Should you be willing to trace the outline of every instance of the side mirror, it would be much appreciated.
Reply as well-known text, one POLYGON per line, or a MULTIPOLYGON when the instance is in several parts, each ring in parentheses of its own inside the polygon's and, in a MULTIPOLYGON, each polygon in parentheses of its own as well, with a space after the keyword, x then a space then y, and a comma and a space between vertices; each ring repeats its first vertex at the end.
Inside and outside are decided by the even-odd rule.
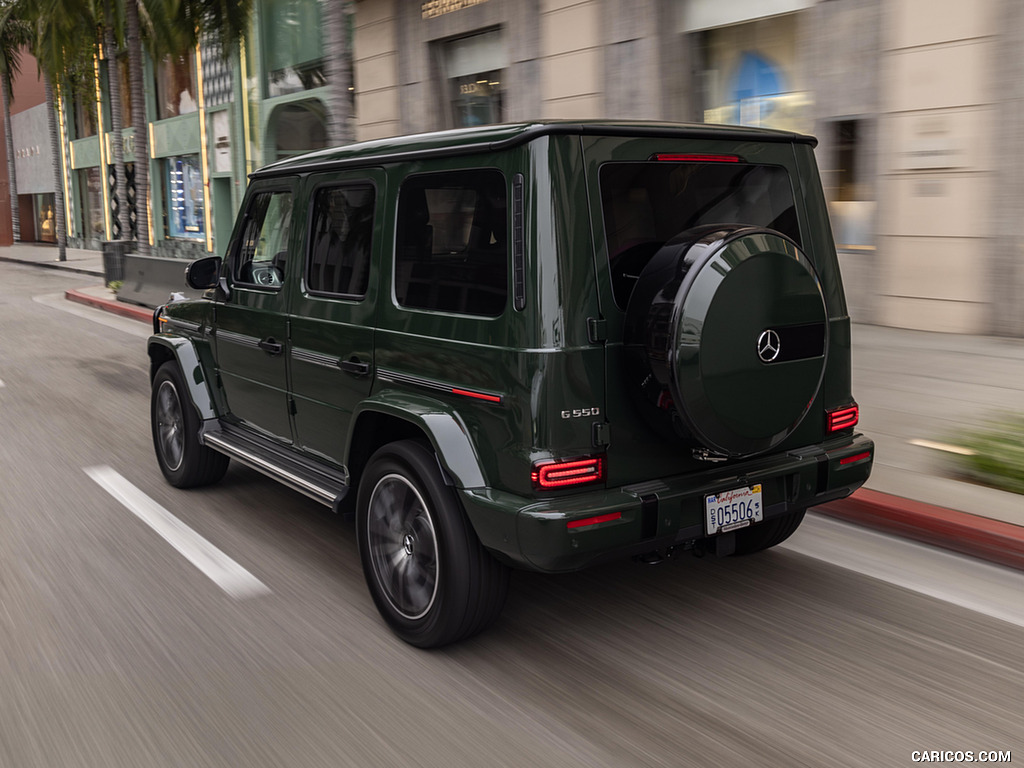
POLYGON ((222 259, 217 256, 210 256, 191 262, 185 269, 185 282, 191 288, 198 290, 204 290, 216 287, 218 283, 222 259))

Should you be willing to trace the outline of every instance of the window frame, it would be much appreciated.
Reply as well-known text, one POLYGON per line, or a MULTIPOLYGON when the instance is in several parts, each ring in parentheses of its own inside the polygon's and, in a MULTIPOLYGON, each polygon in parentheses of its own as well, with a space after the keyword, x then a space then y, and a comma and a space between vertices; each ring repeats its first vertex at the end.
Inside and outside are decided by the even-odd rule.
POLYGON ((395 197, 394 230, 392 249, 390 290, 392 303, 401 312, 421 312, 481 320, 496 320, 504 316, 514 302, 510 300, 514 292, 511 285, 512 243, 513 230, 512 211, 512 193, 508 174, 496 165, 475 166, 416 171, 405 176, 400 183, 395 197), (403 207, 402 202, 407 186, 410 181, 427 177, 437 177, 470 173, 497 173, 502 181, 501 187, 504 195, 506 231, 505 244, 505 291, 502 305, 499 311, 493 314, 486 314, 478 312, 456 311, 435 307, 422 307, 403 304, 398 297, 399 245, 400 241, 399 226, 402 220, 403 207))
POLYGON ((305 235, 304 262, 302 274, 302 290, 304 294, 318 298, 339 299, 357 302, 361 302, 365 300, 371 288, 369 271, 373 269, 373 254, 378 238, 376 231, 377 220, 380 210, 380 189, 375 180, 367 177, 358 179, 330 180, 320 181, 309 190, 309 201, 305 235), (370 187, 373 192, 373 212, 370 247, 367 256, 367 281, 366 288, 361 294, 349 293, 337 293, 311 288, 310 273, 313 266, 312 252, 314 244, 313 228, 317 211, 317 198, 321 191, 347 187, 370 187))
MULTIPOLYGON (((245 234, 250 215, 257 199, 263 195, 287 194, 291 196, 292 204, 287 241, 290 260, 295 234, 295 211, 297 203, 297 192, 292 184, 275 183, 264 187, 252 188, 245 202, 245 206, 236 226, 237 233, 233 238, 233 244, 226 268, 232 286, 253 290, 252 289, 278 294, 287 284, 287 272, 283 270, 280 284, 270 285, 244 280, 239 277, 239 260, 245 244, 245 234)), ((260 233, 265 225, 266 212, 260 226, 260 233)), ((249 263, 254 260, 250 258, 249 263)))
MULTIPOLYGON (((598 199, 601 215, 600 221, 601 235, 604 239, 605 263, 603 267, 612 273, 615 267, 613 263, 612 244, 608 237, 608 222, 606 212, 606 191, 604 185, 604 169, 616 166, 640 166, 649 165, 653 167, 677 165, 716 165, 715 161, 706 161, 688 160, 684 161, 632 160, 624 160, 612 160, 601 163, 596 174, 598 199)), ((806 235, 802 221, 795 177, 795 170, 777 162, 760 162, 744 159, 737 162, 736 167, 777 169, 785 174, 796 228, 796 235, 778 230, 781 234, 794 241, 797 246, 803 249, 806 235)), ((626 301, 622 302, 617 290, 613 286, 612 295, 616 307, 625 313, 631 292, 625 297, 626 301)), ((712 222, 711 224, 725 224, 730 222, 712 222)), ((733 162, 722 165, 732 166, 733 162)), ((752 225, 766 227, 769 225, 752 225)))

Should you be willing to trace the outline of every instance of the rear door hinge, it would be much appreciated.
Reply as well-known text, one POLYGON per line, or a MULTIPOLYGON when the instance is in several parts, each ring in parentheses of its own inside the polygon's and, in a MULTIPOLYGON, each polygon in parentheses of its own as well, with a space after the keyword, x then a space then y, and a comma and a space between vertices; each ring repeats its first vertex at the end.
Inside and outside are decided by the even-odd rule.
POLYGON ((595 344, 607 341, 607 321, 604 319, 591 317, 587 319, 587 332, 590 343, 595 344))
POLYGON ((297 414, 296 402, 293 398, 289 397, 288 400, 288 409, 289 413, 293 416, 297 414))
POLYGON ((610 425, 606 422, 592 422, 592 443, 594 447, 603 447, 610 444, 610 425))

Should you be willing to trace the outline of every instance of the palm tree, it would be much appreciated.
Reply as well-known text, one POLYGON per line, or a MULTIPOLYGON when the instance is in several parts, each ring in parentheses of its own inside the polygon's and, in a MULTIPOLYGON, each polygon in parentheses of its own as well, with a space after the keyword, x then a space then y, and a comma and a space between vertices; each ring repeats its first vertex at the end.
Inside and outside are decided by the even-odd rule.
POLYGON ((113 0, 102 0, 97 8, 102 24, 103 47, 107 62, 108 82, 111 112, 111 131, 112 139, 115 197, 118 202, 117 219, 117 227, 120 239, 130 240, 128 200, 127 202, 127 179, 124 166, 122 100, 119 56, 122 49, 119 41, 123 39, 123 8, 113 0))
POLYGON ((13 97, 13 80, 20 72, 20 52, 30 41, 30 28, 24 21, 16 17, 9 6, 4 6, 0 18, 0 97, 2 101, 10 198, 13 242, 20 241, 20 220, 10 107, 10 103, 13 97))
POLYGON ((50 140, 54 171, 55 219, 59 261, 66 261, 67 237, 64 200, 60 138, 57 123, 57 111, 60 105, 60 84, 69 72, 80 68, 84 57, 90 57, 96 40, 81 31, 94 29, 94 22, 87 6, 80 0, 14 0, 9 10, 13 17, 26 23, 30 30, 29 49, 35 57, 44 80, 50 140))
MULTIPOLYGON (((202 33, 211 33, 220 39, 222 52, 231 51, 248 28, 253 0, 233 0, 229 2, 205 0, 106 0, 99 9, 87 0, 0 0, 12 3, 12 13, 32 27, 30 49, 35 54, 47 85, 51 140, 54 156, 58 238, 60 259, 65 260, 66 239, 59 139, 56 123, 56 101, 62 78, 86 53, 91 57, 97 41, 94 36, 81 31, 98 29, 97 16, 103 21, 105 39, 109 28, 114 33, 119 19, 124 19, 134 133, 135 176, 138 252, 148 256, 150 238, 148 208, 149 180, 148 128, 145 107, 143 41, 147 42, 150 54, 156 62, 165 55, 180 55, 193 51, 202 33)), ((122 145, 114 135, 115 166, 122 145)), ((120 121, 120 109, 114 109, 114 121, 120 121)), ((110 81, 118 80, 116 70, 110 81)))
POLYGON ((232 50, 248 29, 253 0, 233 0, 229 2, 211 2, 207 0, 118 0, 124 3, 126 24, 130 87, 133 109, 135 153, 135 174, 138 250, 143 255, 149 255, 148 192, 149 188, 148 141, 143 79, 143 37, 145 33, 149 41, 150 52, 156 62, 164 55, 184 55, 194 50, 202 34, 209 33, 219 38, 223 55, 232 50), (144 9, 147 26, 143 29, 140 9, 144 9))
POLYGON ((328 95, 328 131, 329 141, 335 145, 350 143, 353 139, 351 128, 351 98, 349 89, 352 81, 352 71, 349 47, 350 36, 349 31, 350 9, 348 0, 331 0, 326 3, 325 36, 328 95))

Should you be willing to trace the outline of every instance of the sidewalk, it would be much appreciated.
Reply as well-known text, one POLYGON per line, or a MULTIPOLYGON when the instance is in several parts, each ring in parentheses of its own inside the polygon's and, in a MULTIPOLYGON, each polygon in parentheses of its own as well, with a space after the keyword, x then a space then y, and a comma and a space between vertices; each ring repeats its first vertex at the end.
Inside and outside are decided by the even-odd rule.
MULTIPOLYGON (((853 392, 862 410, 859 429, 876 441, 876 453, 872 475, 866 486, 850 498, 819 507, 815 511, 1024 570, 1024 496, 955 480, 950 455, 943 447, 955 442, 958 431, 978 424, 1001 411, 1024 411, 1024 340, 932 333, 857 324, 853 328, 853 392)), ((99 286, 66 291, 66 298, 150 323, 151 310, 117 301, 113 293, 102 286, 103 266, 100 252, 68 249, 66 263, 57 263, 55 247, 19 245, 0 249, 0 262, 10 261, 97 275, 99 286)))
POLYGON ((66 262, 57 262, 58 252, 57 246, 17 243, 7 247, 0 247, 0 262, 13 262, 96 276, 102 285, 104 273, 102 253, 96 250, 66 248, 66 262))

